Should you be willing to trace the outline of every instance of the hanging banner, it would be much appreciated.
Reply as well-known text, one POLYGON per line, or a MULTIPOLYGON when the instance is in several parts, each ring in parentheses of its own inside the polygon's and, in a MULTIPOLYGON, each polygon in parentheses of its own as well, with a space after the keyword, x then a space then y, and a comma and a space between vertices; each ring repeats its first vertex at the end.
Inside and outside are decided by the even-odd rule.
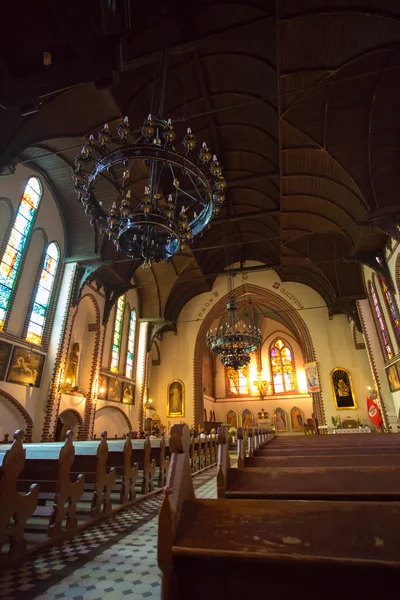
POLYGON ((305 370, 307 382, 308 392, 313 393, 320 392, 320 385, 318 371, 316 362, 310 362, 305 364, 305 370))
POLYGON ((383 422, 380 410, 378 406, 370 396, 367 400, 368 415, 370 419, 375 426, 375 427, 379 428, 381 427, 383 422))

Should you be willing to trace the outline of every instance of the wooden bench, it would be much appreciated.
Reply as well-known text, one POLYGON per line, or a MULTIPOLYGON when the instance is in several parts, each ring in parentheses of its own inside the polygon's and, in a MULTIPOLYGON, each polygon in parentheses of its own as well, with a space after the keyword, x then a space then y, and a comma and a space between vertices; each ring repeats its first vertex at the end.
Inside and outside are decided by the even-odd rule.
POLYGON ((37 506, 39 494, 39 489, 36 484, 30 485, 28 493, 22 494, 17 491, 17 480, 24 467, 25 459, 25 450, 23 446, 24 431, 20 430, 14 434, 14 440, 11 448, 4 453, 0 455, 1 466, 0 471, 0 551, 7 544, 6 554, 10 557, 14 558, 23 554, 26 548, 26 539, 24 535, 25 525, 26 521, 34 512, 37 506))
POLYGON ((303 456, 301 453, 290 456, 276 456, 272 455, 264 456, 256 456, 252 459, 248 458, 244 458, 244 467, 251 467, 264 468, 275 467, 317 467, 340 466, 400 466, 400 453, 388 454, 362 454, 346 455, 341 454, 325 455, 315 454, 303 456))
POLYGON ((162 585, 162 600, 204 599, 215 600, 223 598, 238 600, 244 596, 263 597, 268 589, 268 595, 279 594, 283 599, 295 594, 300 598, 352 599, 361 597, 368 599, 397 589, 399 581, 400 554, 398 548, 398 529, 400 525, 400 503, 303 501, 249 500, 199 500, 195 498, 188 457, 189 431, 185 426, 174 426, 171 431, 171 466, 159 519, 158 548, 158 562, 163 574, 162 585))

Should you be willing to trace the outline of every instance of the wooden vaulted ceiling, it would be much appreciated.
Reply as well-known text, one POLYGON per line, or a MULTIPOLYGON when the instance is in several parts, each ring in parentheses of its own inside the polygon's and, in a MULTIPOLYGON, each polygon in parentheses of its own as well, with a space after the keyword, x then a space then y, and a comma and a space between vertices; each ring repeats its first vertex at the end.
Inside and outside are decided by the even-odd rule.
MULTIPOLYGON (((123 285, 133 278, 140 292, 142 316, 175 321, 186 301, 210 288, 215 277, 231 262, 258 261, 267 268, 275 269, 283 280, 300 282, 318 290, 332 312, 350 312, 353 301, 365 296, 360 265, 381 252, 390 234, 398 237, 397 220, 399 205, 400 87, 398 83, 400 63, 400 4, 395 0, 273 0, 233 1, 215 0, 171 2, 166 17, 162 1, 81 2, 60 0, 51 11, 10 8, 10 26, 0 42, 0 75, 5 97, 0 97, 0 167, 6 175, 15 164, 26 162, 45 176, 59 202, 66 225, 69 256, 88 260, 96 256, 108 263, 98 271, 98 280, 105 285, 123 285), (96 234, 75 197, 70 168, 85 136, 106 122, 114 123, 127 113, 133 128, 138 130, 151 105, 155 69, 160 59, 160 45, 166 27, 169 41, 169 64, 164 116, 174 119, 179 143, 189 125, 200 142, 205 140, 223 163, 229 184, 226 205, 202 236, 193 243, 192 251, 146 271, 119 254, 96 234), (54 65, 43 68, 42 53, 51 51, 54 65), (40 20, 37 36, 31 26, 40 20)), ((95 191, 106 206, 113 201, 114 190, 106 185, 95 191)))

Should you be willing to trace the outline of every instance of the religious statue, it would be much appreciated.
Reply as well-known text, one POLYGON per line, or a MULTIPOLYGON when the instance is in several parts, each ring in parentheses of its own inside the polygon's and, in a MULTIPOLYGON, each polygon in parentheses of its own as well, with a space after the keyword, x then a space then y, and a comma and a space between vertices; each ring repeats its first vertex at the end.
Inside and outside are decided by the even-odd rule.
POLYGON ((80 346, 78 342, 75 342, 70 353, 66 371, 65 380, 65 389, 72 390, 78 390, 76 383, 77 379, 77 371, 79 362, 79 358, 80 346))

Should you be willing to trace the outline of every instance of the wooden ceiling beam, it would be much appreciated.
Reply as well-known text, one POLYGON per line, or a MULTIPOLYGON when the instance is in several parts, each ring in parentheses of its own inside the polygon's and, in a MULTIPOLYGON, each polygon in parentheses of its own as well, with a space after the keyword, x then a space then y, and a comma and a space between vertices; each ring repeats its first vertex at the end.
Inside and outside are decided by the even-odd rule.
MULTIPOLYGON (((221 39, 221 37, 228 37, 234 34, 235 36, 240 31, 251 27, 274 21, 274 16, 272 13, 246 20, 232 26, 224 27, 213 32, 193 39, 188 42, 178 44, 169 48, 168 53, 170 57, 186 54, 210 45, 221 39)), ((121 71, 123 72, 136 69, 146 65, 150 65, 160 61, 161 52, 158 51, 153 53, 133 58, 129 60, 122 58, 121 71)))
POLYGON ((253 219, 267 216, 280 214, 280 209, 269 209, 265 210, 253 211, 240 214, 233 215, 228 217, 221 217, 213 219, 210 223, 210 226, 218 225, 222 223, 235 222, 241 221, 249 219, 253 219))

